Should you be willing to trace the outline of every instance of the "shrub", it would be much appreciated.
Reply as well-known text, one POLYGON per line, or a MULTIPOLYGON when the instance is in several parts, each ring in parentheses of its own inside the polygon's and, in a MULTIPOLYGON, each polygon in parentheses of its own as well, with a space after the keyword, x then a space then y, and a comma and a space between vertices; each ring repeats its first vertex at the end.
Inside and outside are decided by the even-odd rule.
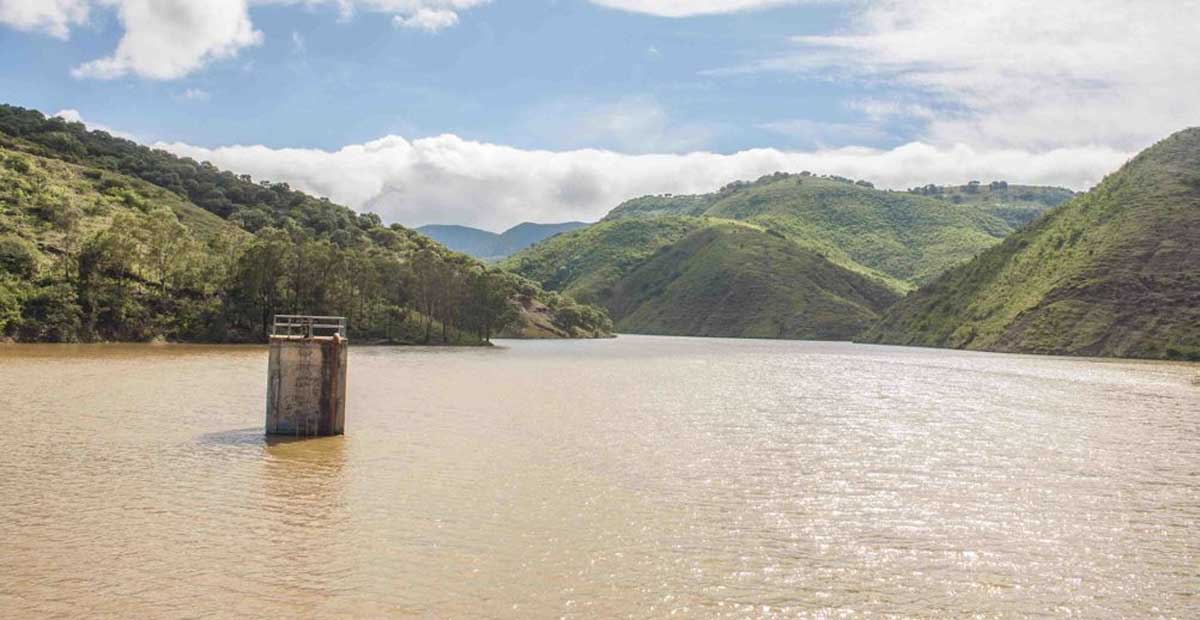
POLYGON ((6 272, 20 278, 27 279, 32 278, 36 271, 38 251, 27 241, 12 235, 0 236, 0 272, 6 272))

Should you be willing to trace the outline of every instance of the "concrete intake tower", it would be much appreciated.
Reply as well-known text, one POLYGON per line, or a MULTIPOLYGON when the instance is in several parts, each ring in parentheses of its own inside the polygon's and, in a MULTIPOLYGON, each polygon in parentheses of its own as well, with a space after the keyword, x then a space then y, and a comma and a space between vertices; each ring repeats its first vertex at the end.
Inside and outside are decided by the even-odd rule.
POLYGON ((275 319, 269 346, 268 388, 265 431, 269 435, 308 437, 340 435, 344 433, 347 354, 349 341, 345 337, 346 320, 341 317, 278 315, 275 319))

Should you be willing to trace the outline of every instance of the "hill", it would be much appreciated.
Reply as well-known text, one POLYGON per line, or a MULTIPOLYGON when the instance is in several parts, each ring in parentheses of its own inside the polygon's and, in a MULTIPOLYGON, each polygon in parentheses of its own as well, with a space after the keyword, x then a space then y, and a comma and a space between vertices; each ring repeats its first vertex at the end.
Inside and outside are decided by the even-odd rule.
POLYGON ((822 253, 845 268, 885 280, 898 291, 908 291, 987 248, 1015 230, 1014 225, 993 211, 995 201, 940 199, 915 193, 876 190, 870 183, 833 176, 776 173, 751 182, 740 181, 729 184, 716 193, 696 196, 651 196, 630 200, 612 210, 605 219, 663 214, 712 217, 750 222, 780 233, 799 244, 822 253))
POLYGON ((1014 352, 1133 357, 1200 359, 1200 127, 1177 133, 1146 150, 1088 192, 1055 209, 977 258, 944 274, 891 308, 881 323, 863 335, 864 341, 1014 352))
POLYGON ((608 304, 620 318, 616 327, 623 332, 675 335, 815 339, 848 339, 879 318, 881 311, 898 299, 897 294, 880 282, 835 265, 817 253, 749 225, 731 222, 719 222, 697 229, 679 241, 663 248, 616 283, 608 304))
POLYGON ((506 329, 528 336, 603 336, 609 323, 603 311, 542 290, 535 283, 450 251, 411 230, 293 190, 283 183, 259 182, 186 159, 21 108, 0 105, 0 339, 39 341, 173 340, 214 342, 263 340, 275 313, 341 314, 350 318, 350 336, 355 339, 457 344, 479 343, 506 329))
POLYGON ((428 225, 414 229, 454 251, 461 252, 482 260, 495 261, 506 257, 554 235, 583 227, 588 224, 581 222, 569 222, 553 224, 541 224, 525 222, 498 234, 490 231, 465 226, 451 225, 428 225))
POLYGON ((464 226, 452 225, 427 225, 413 229, 420 233, 453 251, 460 252, 478 258, 485 258, 490 256, 499 235, 493 232, 464 226))
POLYGON ((659 250, 682 239, 706 224, 701 218, 673 216, 608 220, 550 238, 500 263, 504 267, 540 283, 548 290, 557 291, 586 303, 608 305, 617 282, 659 250))
MULTIPOLYGON (((681 264, 689 262, 678 252, 704 249, 712 273, 744 274, 744 254, 728 244, 702 244, 683 241, 700 231, 734 222, 744 224, 743 238, 752 230, 769 237, 772 247, 808 257, 817 256, 838 269, 821 272, 853 279, 859 289, 862 281, 887 288, 892 299, 997 243, 1030 213, 1039 212, 1070 191, 1026 186, 937 188, 940 198, 920 193, 929 189, 900 192, 875 190, 870 183, 837 177, 776 173, 751 182, 733 182, 712 194, 643 196, 622 203, 596 224, 551 238, 505 260, 502 265, 551 289, 607 308, 621 331, 737 335, 749 333, 782 335, 786 337, 847 337, 848 331, 822 323, 822 329, 766 329, 762 326, 786 324, 795 318, 778 299, 805 297, 788 284, 811 285, 805 279, 818 262, 798 260, 779 261, 777 277, 761 280, 783 289, 769 303, 749 295, 724 298, 732 312, 713 315, 709 324, 689 323, 690 308, 668 306, 715 298, 725 284, 714 278, 687 279, 670 285, 660 282, 645 289, 665 297, 653 300, 630 282, 641 281, 649 271, 633 275, 660 253, 681 264), (711 323, 724 317, 728 324, 719 329, 711 323), (673 317, 667 324, 655 317, 673 317)), ((863 316, 851 313, 858 325, 865 325, 863 316)), ((683 273, 672 268, 667 275, 683 273)))
POLYGON ((1075 192, 1065 188, 1049 186, 1034 186, 1010 184, 1006 181, 1000 180, 985 184, 975 181, 959 186, 946 186, 928 185, 911 189, 907 192, 959 204, 971 204, 1002 219, 1015 229, 1024 226, 1049 209, 1061 205, 1074 197, 1075 192))
POLYGON ((616 320, 618 330, 629 333, 708 336, 847 339, 875 319, 899 296, 883 282, 837 266, 820 254, 755 225, 716 218, 662 215, 608 219, 583 229, 560 235, 506 261, 504 265, 580 300, 605 306, 616 320))

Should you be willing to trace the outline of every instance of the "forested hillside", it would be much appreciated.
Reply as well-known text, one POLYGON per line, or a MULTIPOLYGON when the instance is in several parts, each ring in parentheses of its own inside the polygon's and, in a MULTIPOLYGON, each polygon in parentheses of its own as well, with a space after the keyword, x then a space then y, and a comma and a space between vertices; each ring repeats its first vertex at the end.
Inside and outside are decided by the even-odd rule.
POLYGON ((550 238, 502 262, 505 267, 580 300, 605 306, 623 331, 699 335, 769 335, 774 337, 845 338, 854 333, 848 325, 866 326, 888 302, 992 245, 1058 200, 1070 195, 1069 190, 1000 184, 943 188, 932 186, 906 192, 878 191, 867 182, 835 177, 776 173, 752 182, 733 182, 713 194, 646 196, 629 200, 612 210, 600 223, 550 238), (829 294, 848 306, 811 304, 829 294), (846 324, 828 320, 841 312, 846 324), (663 269, 663 257, 670 257, 671 269, 663 269), (754 256, 779 257, 764 263, 754 256))
POLYGON ((543 290, 533 282, 453 252, 408 229, 299 192, 282 183, 259 182, 197 162, 20 108, 0 105, 0 336, 24 341, 171 340, 219 342, 263 340, 274 313, 340 314, 350 318, 351 337, 369 340, 466 344, 483 341, 506 328, 525 335, 588 336, 604 334, 610 325, 604 311, 543 290))
POLYGON ((1002 219, 1015 229, 1024 226, 1049 209, 1065 203, 1076 194, 1072 191, 1062 187, 1018 185, 999 180, 985 183, 974 181, 958 186, 947 186, 929 185, 908 189, 910 193, 958 204, 969 204, 1002 219))
POLYGON ((707 217, 660 215, 609 219, 586 228, 557 236, 504 263, 507 267, 581 300, 604 305, 616 320, 618 329, 630 333, 707 336, 846 339, 865 327, 899 296, 885 282, 833 265, 825 256, 754 224, 707 217))
POLYGON ((862 337, 875 342, 1002 351, 1157 358, 1200 359, 1200 127, 1181 131, 1143 152, 1090 191, 1056 209, 963 266, 957 267, 897 304, 877 327, 862 337))
POLYGON ((706 224, 701 218, 676 216, 605 220, 578 230, 555 236, 501 263, 505 267, 540 283, 548 290, 558 291, 585 303, 608 305, 618 281, 660 249, 676 242, 706 224))
POLYGON ((910 290, 992 245, 1017 228, 995 211, 1004 205, 1028 207, 1029 200, 1016 201, 1017 193, 1009 194, 1010 203, 982 199, 942 200, 914 193, 876 190, 870 183, 834 176, 775 173, 751 182, 741 181, 730 183, 716 193, 696 196, 648 196, 628 201, 613 209, 604 219, 666 214, 715 217, 750 222, 780 233, 796 243, 822 253, 836 263, 851 270, 882 278, 898 291, 910 290))

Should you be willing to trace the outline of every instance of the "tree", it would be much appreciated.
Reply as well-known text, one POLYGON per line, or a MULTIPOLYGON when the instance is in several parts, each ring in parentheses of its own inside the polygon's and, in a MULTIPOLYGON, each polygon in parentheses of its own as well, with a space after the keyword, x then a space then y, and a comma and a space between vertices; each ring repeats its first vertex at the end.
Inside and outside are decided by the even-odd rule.
POLYGON ((24 299, 21 282, 10 277, 0 274, 0 336, 6 335, 16 326, 20 323, 22 307, 24 299))
POLYGON ((189 232, 179 221, 176 215, 167 207, 155 207, 144 217, 135 230, 135 234, 141 243, 144 261, 153 274, 157 282, 160 296, 166 298, 170 278, 187 262, 191 239, 189 232))
POLYGON ((241 315, 248 318, 252 324, 257 323, 257 331, 263 340, 267 338, 272 320, 280 304, 285 283, 284 272, 292 253, 292 243, 286 232, 272 227, 262 230, 247 246, 237 262, 231 284, 243 310, 241 315))
POLYGON ((16 277, 26 279, 32 278, 37 269, 37 251, 31 243, 19 237, 12 235, 0 236, 0 272, 6 272, 16 277))
POLYGON ((475 329, 480 340, 489 343, 494 333, 501 331, 518 319, 518 312, 512 299, 516 292, 516 286, 510 277, 498 270, 484 269, 471 275, 469 303, 466 308, 467 325, 475 329))

